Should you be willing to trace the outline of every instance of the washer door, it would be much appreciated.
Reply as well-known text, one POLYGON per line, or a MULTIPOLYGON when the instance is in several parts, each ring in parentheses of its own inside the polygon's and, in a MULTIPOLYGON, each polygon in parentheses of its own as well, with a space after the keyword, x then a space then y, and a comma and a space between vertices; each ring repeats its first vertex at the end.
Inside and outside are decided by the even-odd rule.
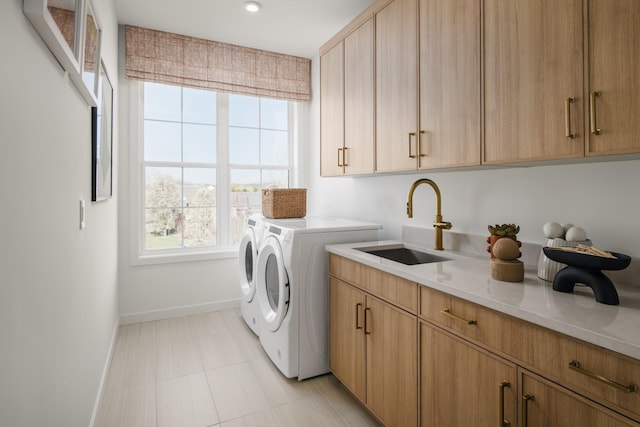
POLYGON ((246 302, 250 302, 253 300, 255 293, 255 269, 258 253, 255 232, 253 228, 247 228, 242 238, 239 246, 238 267, 242 300, 246 302))
POLYGON ((259 252, 256 270, 256 282, 259 310, 267 330, 272 331, 276 331, 280 326, 287 313, 289 304, 289 285, 288 276, 285 267, 283 253, 279 242, 277 238, 269 235, 265 240, 259 252))

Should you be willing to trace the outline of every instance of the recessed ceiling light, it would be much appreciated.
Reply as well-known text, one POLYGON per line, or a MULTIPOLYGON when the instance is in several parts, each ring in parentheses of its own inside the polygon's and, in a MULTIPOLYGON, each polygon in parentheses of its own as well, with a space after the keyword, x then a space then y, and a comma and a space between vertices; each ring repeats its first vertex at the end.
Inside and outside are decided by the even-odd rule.
POLYGON ((259 11, 261 8, 261 4, 257 2, 253 1, 249 1, 244 3, 244 6, 247 11, 250 12, 254 13, 259 11))

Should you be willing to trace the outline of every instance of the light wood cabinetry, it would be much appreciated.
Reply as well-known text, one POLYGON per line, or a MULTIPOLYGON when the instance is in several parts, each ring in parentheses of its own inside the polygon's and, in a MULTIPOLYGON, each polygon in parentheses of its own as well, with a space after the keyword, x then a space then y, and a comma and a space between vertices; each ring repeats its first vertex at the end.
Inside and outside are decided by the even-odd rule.
POLYGON ((381 172, 412 170, 417 169, 418 88, 418 0, 394 0, 375 14, 376 32, 376 171, 381 172))
POLYGON ((321 142, 321 148, 320 171, 322 176, 333 176, 343 174, 344 170, 342 163, 342 151, 344 147, 344 43, 340 42, 320 58, 321 100, 320 106, 321 142))
POLYGON ((480 131, 481 127, 480 110, 481 75, 480 70, 480 2, 476 0, 420 0, 420 125, 418 139, 418 165, 420 169, 480 165, 480 131))
POLYGON ((640 42, 640 3, 636 0, 589 0, 588 36, 589 92, 586 99, 593 97, 593 105, 586 119, 590 133, 588 138, 587 155, 592 156, 627 153, 640 151, 640 42), (595 121, 591 129, 591 112, 595 121), (595 96, 596 91, 600 96, 595 96))
POLYGON ((373 173, 374 165, 374 87, 374 35, 373 18, 371 18, 320 57, 321 79, 321 176, 351 175, 367 173, 373 173))
POLYGON ((489 164, 580 157, 584 155, 583 45, 583 0, 558 1, 554 0, 485 0, 483 13, 484 117, 483 163, 489 164))
POLYGON ((607 409, 598 404, 543 378, 525 370, 520 370, 519 378, 521 386, 521 415, 520 426, 525 427, 560 426, 609 427, 638 426, 639 424, 607 409))
MULTIPOLYGON (((367 281, 371 279, 374 289, 379 280, 386 284, 385 278, 394 277, 330 254, 329 326, 330 367, 335 376, 383 422, 390 426, 409 426, 417 424, 418 367, 417 332, 417 321, 416 312, 410 313, 370 293, 367 281)), ((404 300, 402 294, 390 293, 384 297, 390 300, 404 300)), ((417 296, 417 286, 414 282, 414 296, 417 296)), ((404 284, 401 278, 397 283, 404 284)))
POLYGON ((446 427, 471 426, 499 426, 502 420, 508 422, 514 427, 517 423, 517 380, 516 365, 425 322, 420 322, 420 366, 421 426, 446 427))

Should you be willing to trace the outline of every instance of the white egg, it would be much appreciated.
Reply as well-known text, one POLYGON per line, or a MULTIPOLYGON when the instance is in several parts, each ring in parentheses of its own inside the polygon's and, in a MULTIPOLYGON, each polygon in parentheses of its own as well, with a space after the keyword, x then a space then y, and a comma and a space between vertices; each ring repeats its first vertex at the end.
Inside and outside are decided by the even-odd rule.
POLYGON ((569 241, 582 241, 587 240, 587 235, 586 231, 582 228, 578 226, 574 226, 570 228, 569 228, 566 233, 566 240, 569 241))
POLYGON ((568 223, 563 223, 560 225, 562 225, 564 232, 565 235, 567 231, 574 226, 574 224, 568 223))
POLYGON ((548 222, 543 225, 543 230, 545 237, 553 239, 554 238, 561 238, 564 234, 564 230, 561 224, 554 222, 548 222))

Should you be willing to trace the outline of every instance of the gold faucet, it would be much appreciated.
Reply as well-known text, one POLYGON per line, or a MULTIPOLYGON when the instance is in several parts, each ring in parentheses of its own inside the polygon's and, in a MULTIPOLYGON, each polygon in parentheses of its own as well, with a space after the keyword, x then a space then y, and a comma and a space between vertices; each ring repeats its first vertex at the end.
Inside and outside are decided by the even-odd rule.
POLYGON ((435 250, 443 250, 443 243, 442 230, 447 228, 447 230, 452 228, 452 224, 443 220, 441 212, 441 194, 439 189, 435 182, 429 179, 419 179, 412 184, 408 194, 407 209, 407 214, 409 218, 413 218, 413 193, 418 186, 422 184, 427 184, 431 186, 435 192, 436 196, 436 217, 433 225, 435 229, 435 250))

